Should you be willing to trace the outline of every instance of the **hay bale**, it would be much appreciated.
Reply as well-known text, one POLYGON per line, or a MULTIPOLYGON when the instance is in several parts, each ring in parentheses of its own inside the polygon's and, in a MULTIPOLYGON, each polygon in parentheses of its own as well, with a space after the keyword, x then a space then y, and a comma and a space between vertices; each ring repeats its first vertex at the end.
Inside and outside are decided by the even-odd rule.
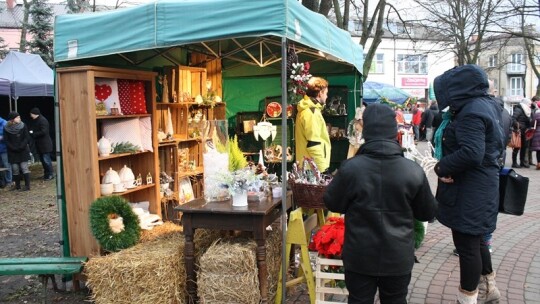
MULTIPOLYGON (((256 244, 252 239, 226 238, 214 242, 201 257, 197 281, 198 285, 198 295, 202 303, 244 303, 248 304, 260 302, 257 262, 256 261, 256 244)), ((269 299, 273 303, 277 287, 281 254, 281 233, 274 231, 268 235, 266 245, 267 253, 266 258, 268 273, 269 299)))
POLYGON ((183 231, 182 226, 175 224, 171 222, 165 222, 161 225, 156 226, 150 230, 142 230, 141 233, 140 242, 145 242, 152 241, 157 239, 170 237, 171 235, 176 234, 180 235, 183 231))
MULTIPOLYGON (((156 239, 140 243, 133 247, 104 256, 91 258, 85 266, 88 286, 92 291, 92 298, 96 304, 161 303, 185 303, 186 293, 186 274, 184 264, 184 235, 176 233, 166 233, 156 239)), ((220 237, 219 231, 197 229, 194 237, 196 249, 195 254, 196 262, 211 244, 220 237)))

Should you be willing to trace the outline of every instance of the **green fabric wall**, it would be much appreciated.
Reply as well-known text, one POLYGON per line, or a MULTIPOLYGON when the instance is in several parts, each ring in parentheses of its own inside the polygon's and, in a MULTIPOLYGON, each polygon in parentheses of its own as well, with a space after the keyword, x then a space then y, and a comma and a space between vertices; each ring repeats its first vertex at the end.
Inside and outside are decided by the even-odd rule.
MULTIPOLYGON (((265 76, 223 78, 223 92, 224 96, 223 100, 227 102, 227 118, 229 119, 236 115, 237 112, 254 111, 262 111, 264 108, 264 101, 266 97, 273 96, 281 96, 281 82, 280 75, 267 75, 265 76)), ((360 105, 360 94, 361 86, 359 74, 340 74, 340 75, 326 74, 316 75, 321 76, 328 80, 330 86, 347 86, 349 90, 348 98, 347 111, 350 120, 354 116, 355 102, 356 95, 356 105, 360 105), (354 89, 359 90, 354 94, 354 89)))

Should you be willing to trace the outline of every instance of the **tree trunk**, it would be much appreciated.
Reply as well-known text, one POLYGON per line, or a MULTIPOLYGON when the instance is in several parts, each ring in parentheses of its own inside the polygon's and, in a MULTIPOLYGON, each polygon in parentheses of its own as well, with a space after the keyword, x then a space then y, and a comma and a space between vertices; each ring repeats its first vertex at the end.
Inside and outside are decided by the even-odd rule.
POLYGON ((319 1, 317 0, 302 0, 302 5, 311 10, 311 11, 318 12, 319 10, 319 1))
POLYGON ((19 51, 22 52, 26 52, 27 46, 27 37, 26 39, 27 33, 29 15, 29 11, 31 4, 32 3, 27 0, 23 0, 23 5, 24 9, 23 16, 23 22, 21 30, 21 34, 19 51))
MULTIPOLYGON (((332 0, 321 0, 318 12, 326 17, 328 17, 328 15, 332 7, 332 0)), ((337 9, 339 9, 339 5, 338 4, 337 9)), ((336 14, 337 16, 337 11, 336 14)))

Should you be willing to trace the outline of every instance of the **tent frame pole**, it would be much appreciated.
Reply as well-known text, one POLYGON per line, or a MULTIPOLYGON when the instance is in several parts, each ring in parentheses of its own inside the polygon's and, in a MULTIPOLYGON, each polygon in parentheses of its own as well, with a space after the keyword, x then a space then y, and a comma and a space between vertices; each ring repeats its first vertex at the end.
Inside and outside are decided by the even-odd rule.
MULTIPOLYGON (((286 286, 286 282, 288 261, 285 260, 286 254, 287 212, 287 153, 282 153, 282 158, 281 162, 282 166, 281 170, 282 182, 282 193, 281 197, 282 211, 281 217, 282 235, 281 274, 282 272, 281 288, 282 296, 281 294, 282 303, 285 304, 286 286)), ((282 97, 281 99, 282 109, 287 109, 287 99, 288 101, 287 90, 287 38, 282 36, 281 43, 281 57, 282 61, 281 68, 281 79, 282 97)), ((287 111, 282 111, 281 116, 282 133, 281 136, 281 144, 283 148, 283 151, 287 151, 287 111)))

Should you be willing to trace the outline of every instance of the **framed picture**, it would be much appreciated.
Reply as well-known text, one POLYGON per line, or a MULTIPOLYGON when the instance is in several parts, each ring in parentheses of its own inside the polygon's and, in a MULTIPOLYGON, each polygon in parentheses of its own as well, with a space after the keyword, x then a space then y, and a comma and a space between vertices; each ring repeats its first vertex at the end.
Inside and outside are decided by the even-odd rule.
POLYGON ((184 197, 184 202, 188 202, 194 199, 194 194, 191 182, 189 178, 190 177, 183 177, 179 182, 179 197, 184 197))

